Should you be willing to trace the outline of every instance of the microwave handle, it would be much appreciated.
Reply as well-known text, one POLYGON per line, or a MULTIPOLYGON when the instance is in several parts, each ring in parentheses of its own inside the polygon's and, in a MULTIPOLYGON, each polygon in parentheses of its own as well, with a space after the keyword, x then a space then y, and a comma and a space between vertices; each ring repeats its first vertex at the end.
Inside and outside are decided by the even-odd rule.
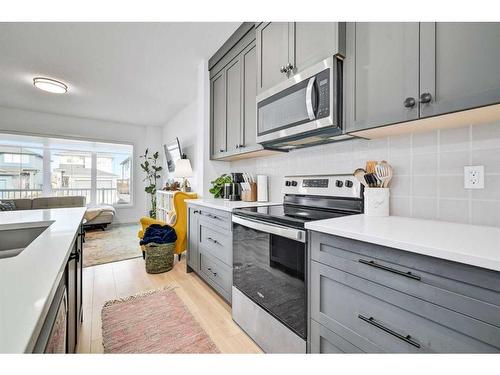
POLYGON ((313 91, 316 78, 314 75, 313 77, 309 79, 309 81, 307 85, 306 94, 306 107, 309 120, 314 120, 316 117, 315 112, 313 106, 313 97, 314 93, 313 91))

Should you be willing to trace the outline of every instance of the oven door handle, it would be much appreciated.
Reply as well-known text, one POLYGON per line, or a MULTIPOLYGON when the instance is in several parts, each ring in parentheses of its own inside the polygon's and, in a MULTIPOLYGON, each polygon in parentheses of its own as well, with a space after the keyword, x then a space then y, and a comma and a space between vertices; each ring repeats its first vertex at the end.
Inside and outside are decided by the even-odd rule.
POLYGON ((279 236, 288 238, 299 242, 306 243, 306 232, 303 230, 291 228, 283 226, 256 221, 242 218, 233 214, 232 218, 232 222, 253 229, 267 233, 274 234, 279 236))
POLYGON ((316 117, 313 105, 313 97, 314 93, 313 90, 316 77, 315 76, 311 78, 310 77, 308 84, 307 83, 306 96, 306 107, 309 120, 314 120, 316 117))

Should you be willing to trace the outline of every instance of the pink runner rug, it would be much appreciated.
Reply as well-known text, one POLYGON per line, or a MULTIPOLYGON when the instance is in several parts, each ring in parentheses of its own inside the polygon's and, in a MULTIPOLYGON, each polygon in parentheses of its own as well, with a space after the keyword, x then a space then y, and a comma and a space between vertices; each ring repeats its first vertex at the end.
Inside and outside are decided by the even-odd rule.
POLYGON ((194 318, 182 301, 172 289, 164 289, 151 291, 122 299, 106 302, 101 312, 104 353, 219 353, 218 349, 210 338, 194 318))

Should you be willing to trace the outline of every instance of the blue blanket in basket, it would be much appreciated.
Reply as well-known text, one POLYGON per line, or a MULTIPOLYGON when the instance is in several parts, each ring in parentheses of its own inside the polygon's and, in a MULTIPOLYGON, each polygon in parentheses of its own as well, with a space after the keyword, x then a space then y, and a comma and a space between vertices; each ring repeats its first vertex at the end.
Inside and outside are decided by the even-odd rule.
POLYGON ((140 246, 152 243, 161 244, 172 243, 176 241, 177 237, 175 230, 171 227, 167 225, 153 224, 147 227, 143 238, 140 242, 140 246))

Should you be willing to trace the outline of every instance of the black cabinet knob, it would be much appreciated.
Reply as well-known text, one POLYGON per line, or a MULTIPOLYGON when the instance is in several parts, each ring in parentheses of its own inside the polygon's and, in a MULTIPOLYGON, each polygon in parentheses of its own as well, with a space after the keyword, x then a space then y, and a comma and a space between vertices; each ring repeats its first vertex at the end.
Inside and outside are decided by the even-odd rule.
POLYGON ((286 66, 286 71, 287 73, 291 71, 291 69, 292 71, 294 67, 292 63, 291 65, 290 61, 286 66))
POLYGON ((424 93, 420 95, 420 103, 428 103, 432 101, 432 95, 429 93, 424 93))
POLYGON ((219 153, 220 152, 222 153, 226 151, 223 149, 219 149, 219 153))
POLYGON ((287 71, 286 67, 285 66, 281 66, 280 68, 280 72, 282 73, 286 73, 287 71))
POLYGON ((415 106, 416 102, 416 100, 412 97, 407 97, 404 102, 404 106, 407 108, 413 108, 415 106))

